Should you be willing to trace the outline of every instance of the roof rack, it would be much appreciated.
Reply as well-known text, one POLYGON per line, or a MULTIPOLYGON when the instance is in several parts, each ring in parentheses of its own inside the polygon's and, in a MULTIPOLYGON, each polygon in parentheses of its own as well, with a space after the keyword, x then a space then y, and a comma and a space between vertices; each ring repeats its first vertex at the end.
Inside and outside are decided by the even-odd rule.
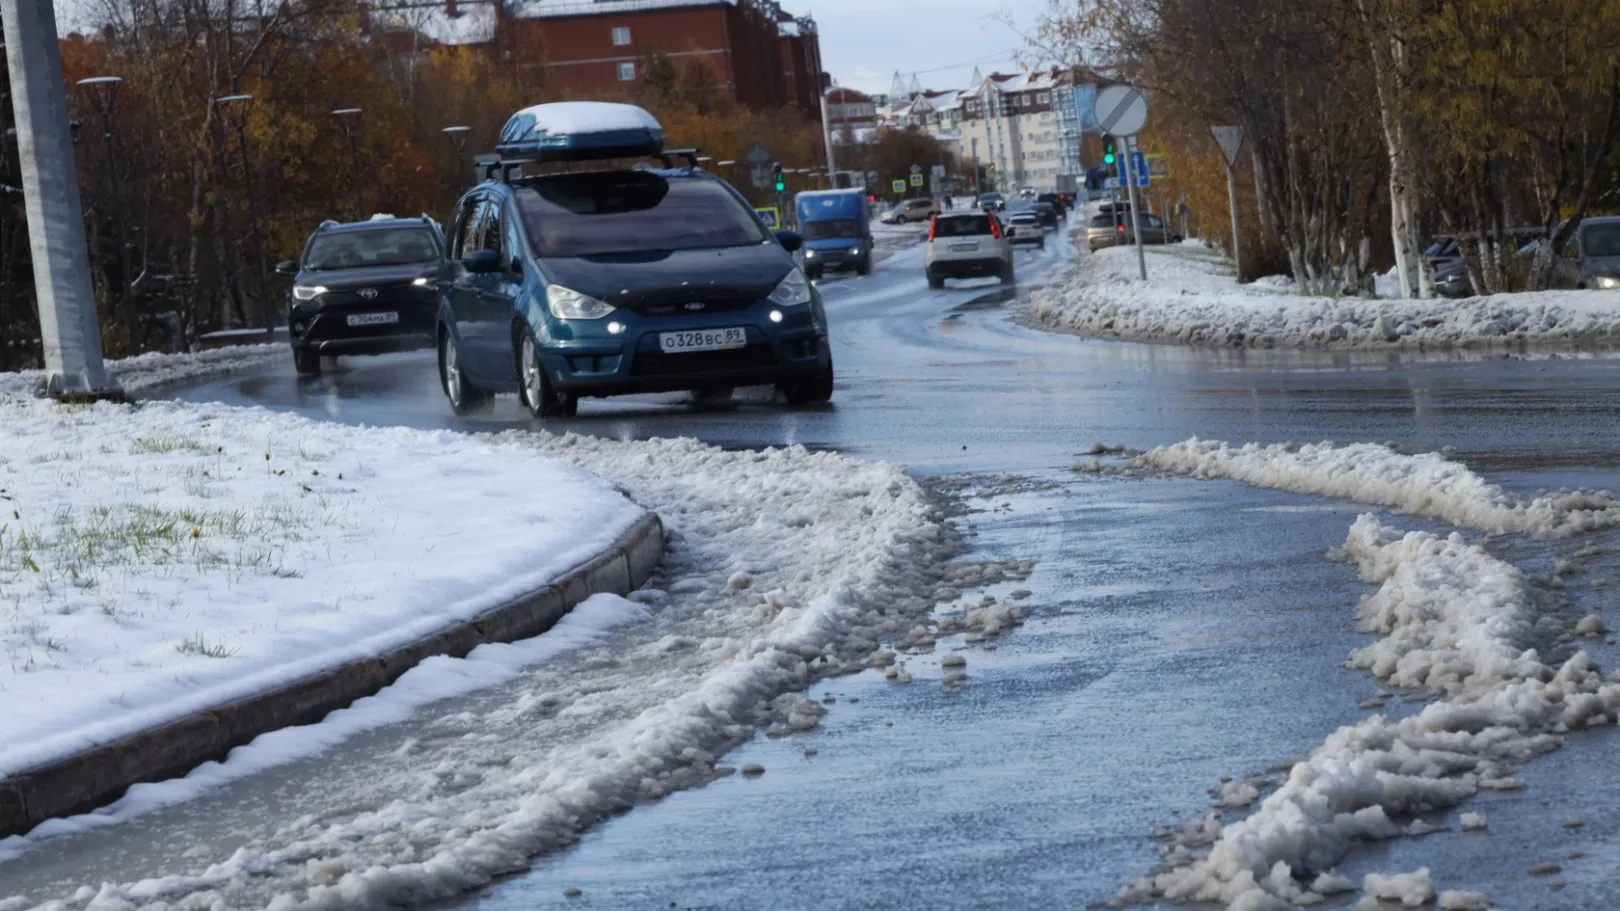
MULTIPOLYGON (((480 181, 495 181, 511 184, 527 179, 523 174, 513 174, 526 165, 551 163, 529 158, 506 159, 492 152, 474 156, 475 174, 480 181)), ((665 170, 704 171, 697 161, 702 149, 688 148, 682 149, 666 150, 655 156, 660 162, 665 170)), ((647 165, 638 163, 633 167, 643 170, 647 165)))
POLYGON ((702 149, 695 148, 670 149, 662 151, 659 157, 667 169, 677 169, 683 167, 675 163, 677 159, 684 158, 688 162, 683 166, 688 170, 701 170, 698 161, 702 149))

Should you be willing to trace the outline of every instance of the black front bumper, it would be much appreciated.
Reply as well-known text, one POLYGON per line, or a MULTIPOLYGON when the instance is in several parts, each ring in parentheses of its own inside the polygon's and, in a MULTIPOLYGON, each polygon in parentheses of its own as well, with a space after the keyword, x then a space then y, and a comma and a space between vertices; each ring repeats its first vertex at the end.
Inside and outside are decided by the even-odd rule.
POLYGON ((383 294, 372 300, 362 300, 357 295, 332 292, 317 301, 321 305, 313 309, 295 307, 288 312, 291 347, 318 352, 324 356, 381 354, 430 348, 436 344, 437 299, 432 288, 412 288, 383 294), (350 325, 349 316, 395 312, 398 322, 350 325))

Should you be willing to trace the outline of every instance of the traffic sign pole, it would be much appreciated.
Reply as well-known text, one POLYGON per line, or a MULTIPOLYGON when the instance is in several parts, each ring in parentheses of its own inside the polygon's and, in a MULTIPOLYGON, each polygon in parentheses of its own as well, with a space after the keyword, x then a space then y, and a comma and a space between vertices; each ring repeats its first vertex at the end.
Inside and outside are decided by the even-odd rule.
MULTIPOLYGON (((1142 238, 1140 209, 1136 182, 1135 167, 1126 167, 1129 194, 1132 225, 1135 236, 1140 279, 1147 281, 1147 273, 1145 263, 1145 251, 1142 238)), ((1127 144, 1134 149, 1134 135, 1126 138, 1127 144)))
POLYGON ((1243 140, 1243 134, 1241 126, 1212 126, 1211 132, 1224 154, 1227 164, 1227 177, 1230 213, 1233 239, 1233 257, 1240 282, 1242 275, 1242 265, 1238 207, 1235 174, 1235 165, 1243 140))

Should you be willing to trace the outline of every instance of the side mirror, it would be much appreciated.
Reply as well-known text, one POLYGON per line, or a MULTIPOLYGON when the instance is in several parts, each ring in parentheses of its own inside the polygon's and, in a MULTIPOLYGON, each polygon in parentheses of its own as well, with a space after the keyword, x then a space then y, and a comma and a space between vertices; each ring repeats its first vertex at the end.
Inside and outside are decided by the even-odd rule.
POLYGON ((790 253, 798 251, 803 245, 803 237, 796 232, 785 230, 779 230, 774 232, 774 236, 782 247, 790 253))
POLYGON ((282 275, 296 275, 299 270, 297 261, 291 260, 286 260, 278 263, 275 267, 276 273, 282 275))
POLYGON ((462 258, 462 265, 466 272, 477 274, 486 274, 498 272, 502 267, 501 257, 497 251, 484 249, 471 252, 462 258))

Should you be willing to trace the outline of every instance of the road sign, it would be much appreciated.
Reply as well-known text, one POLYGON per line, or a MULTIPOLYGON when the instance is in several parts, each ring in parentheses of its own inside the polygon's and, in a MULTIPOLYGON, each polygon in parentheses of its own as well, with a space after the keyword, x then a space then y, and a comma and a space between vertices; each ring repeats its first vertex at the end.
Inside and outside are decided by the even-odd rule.
POLYGON ((922 187, 924 183, 924 179, 922 173, 912 173, 909 179, 911 187, 922 187))
POLYGON ((1107 190, 1117 190, 1123 188, 1124 184, 1119 178, 1113 177, 1103 178, 1103 188, 1107 190))
POLYGON ((1234 167, 1244 139, 1242 126, 1211 126, 1211 132, 1224 154, 1229 167, 1234 167))
POLYGON ((934 178, 943 179, 945 176, 945 169, 943 165, 936 164, 931 167, 931 173, 934 178))
POLYGON ((868 185, 876 185, 880 179, 881 176, 879 171, 873 170, 866 172, 866 181, 868 185))
POLYGON ((910 174, 916 175, 922 173, 922 167, 916 164, 911 165, 909 170, 910 174))
POLYGON ((906 181, 897 179, 892 182, 892 188, 894 193, 898 194, 902 194, 906 192, 906 181))
POLYGON ((1145 155, 1139 151, 1133 150, 1129 156, 1129 160, 1136 184, 1140 187, 1147 187, 1150 183, 1150 175, 1145 155))
POLYGON ((1094 105, 1095 118, 1101 133, 1118 136, 1133 136, 1146 125, 1148 108, 1145 96, 1139 88, 1126 85, 1115 85, 1102 90, 1098 95, 1094 105))
POLYGON ((780 213, 778 207, 761 207, 754 210, 770 230, 777 230, 780 226, 780 213))
POLYGON ((1169 156, 1149 154, 1147 158, 1148 175, 1154 180, 1162 180, 1169 179, 1171 175, 1169 156))
POLYGON ((769 151, 758 145, 754 145, 744 154, 743 159, 749 166, 751 183, 757 189, 764 189, 773 185, 774 176, 770 166, 774 160, 769 151))

